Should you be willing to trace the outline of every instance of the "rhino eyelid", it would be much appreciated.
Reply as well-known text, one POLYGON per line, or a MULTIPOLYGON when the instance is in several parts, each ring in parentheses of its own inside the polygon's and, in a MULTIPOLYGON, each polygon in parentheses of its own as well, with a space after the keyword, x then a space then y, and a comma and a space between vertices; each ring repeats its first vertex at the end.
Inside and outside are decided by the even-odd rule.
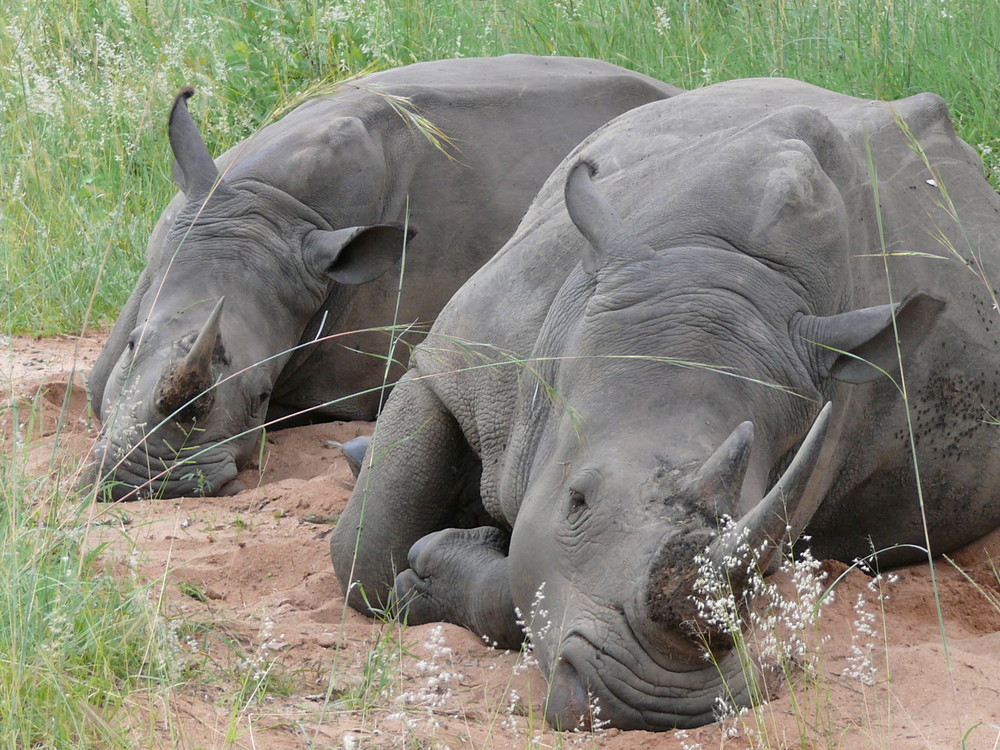
POLYGON ((126 345, 129 352, 135 352, 137 342, 141 340, 144 330, 142 326, 140 326, 132 330, 127 339, 126 345))

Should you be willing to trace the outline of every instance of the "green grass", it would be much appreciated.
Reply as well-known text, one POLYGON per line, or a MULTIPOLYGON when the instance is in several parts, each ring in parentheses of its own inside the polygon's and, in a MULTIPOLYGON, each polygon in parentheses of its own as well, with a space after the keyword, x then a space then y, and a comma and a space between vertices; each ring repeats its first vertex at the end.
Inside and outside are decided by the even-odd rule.
MULTIPOLYGON (((53 481, 28 476, 25 454, 6 440, 0 459, 0 708, 0 748, 130 747, 118 721, 127 705, 127 696, 137 690, 153 691, 170 685, 174 635, 143 589, 133 582, 102 570, 99 549, 88 551, 84 543, 87 509, 57 490, 53 481)), ((0 421, 11 415, 9 407, 0 412, 0 421)), ((20 436, 31 437, 28 428, 20 436)))
POLYGON ((778 0, 708 0, 702 2, 615 0, 370 0, 366 4, 328 0, 228 3, 221 0, 70 0, 9 0, 0 27, 0 333, 69 334, 112 323, 141 269, 148 232, 174 190, 169 175, 170 159, 164 131, 166 111, 178 87, 189 82, 200 88, 194 111, 215 154, 248 136, 311 84, 365 69, 444 57, 525 53, 595 56, 642 71, 687 88, 745 76, 789 75, 856 96, 893 98, 931 89, 950 101, 961 136, 987 154, 987 168, 1000 185, 1000 133, 997 92, 1000 88, 1000 4, 975 0, 905 0, 893 2, 778 0))

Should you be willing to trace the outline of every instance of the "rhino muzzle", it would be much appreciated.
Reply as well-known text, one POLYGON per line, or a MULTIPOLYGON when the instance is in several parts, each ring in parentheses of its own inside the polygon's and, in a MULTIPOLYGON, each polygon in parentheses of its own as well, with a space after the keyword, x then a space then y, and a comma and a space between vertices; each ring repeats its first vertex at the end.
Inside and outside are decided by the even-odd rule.
POLYGON ((224 298, 220 298, 182 358, 159 377, 148 401, 140 399, 121 407, 105 425, 100 439, 92 452, 93 461, 81 483, 81 488, 91 492, 97 484, 100 497, 117 501, 153 497, 197 496, 215 494, 238 473, 236 443, 203 440, 211 421, 217 391, 216 366, 228 363, 221 340, 221 320, 224 298), (146 430, 147 423, 156 423, 153 428, 146 430))
POLYGON ((741 663, 738 654, 731 651, 720 659, 675 666, 663 665, 643 651, 637 639, 602 638, 600 647, 578 632, 569 635, 561 645, 560 656, 550 671, 549 690, 545 705, 546 721, 561 730, 586 729, 608 724, 620 729, 660 730, 697 727, 713 721, 722 705, 741 707, 753 704, 754 666, 741 663))
POLYGON ((95 460, 85 472, 80 488, 91 493, 96 483, 98 498, 103 500, 128 501, 154 497, 204 496, 218 493, 219 489, 236 477, 238 469, 233 453, 223 443, 193 446, 176 451, 167 450, 160 455, 149 452, 144 441, 128 449, 112 439, 97 446, 94 451, 95 460))

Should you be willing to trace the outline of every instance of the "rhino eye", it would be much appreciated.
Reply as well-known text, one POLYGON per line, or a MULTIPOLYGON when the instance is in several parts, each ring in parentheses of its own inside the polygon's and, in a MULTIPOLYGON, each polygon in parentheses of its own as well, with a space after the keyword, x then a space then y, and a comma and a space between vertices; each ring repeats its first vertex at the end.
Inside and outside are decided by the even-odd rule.
POLYGON ((569 511, 571 515, 579 513, 587 507, 586 499, 583 493, 575 489, 570 489, 569 496, 569 511))
POLYGON ((141 339, 144 332, 144 327, 141 325, 131 330, 126 342, 126 348, 129 353, 133 353, 136 349, 137 344, 141 339))

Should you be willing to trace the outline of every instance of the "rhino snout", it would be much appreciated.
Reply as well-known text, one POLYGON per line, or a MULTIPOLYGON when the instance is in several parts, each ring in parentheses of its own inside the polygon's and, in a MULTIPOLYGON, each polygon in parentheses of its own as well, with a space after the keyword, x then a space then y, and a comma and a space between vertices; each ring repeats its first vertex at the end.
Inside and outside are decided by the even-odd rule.
POLYGON ((562 642, 559 657, 549 674, 549 691, 545 708, 546 720, 556 728, 568 730, 608 725, 621 729, 636 729, 655 731, 678 728, 694 728, 714 721, 721 704, 739 707, 752 705, 758 682, 754 666, 741 663, 740 655, 732 651, 718 658, 666 666, 662 655, 648 653, 637 639, 586 637, 575 631, 562 642))
POLYGON ((137 446, 128 450, 114 449, 114 443, 97 445, 92 455, 94 459, 84 472, 80 484, 81 491, 92 492, 97 483, 99 500, 128 501, 154 497, 162 498, 212 495, 238 475, 238 469, 235 457, 224 445, 201 446, 192 456, 179 461, 173 458, 167 459, 147 453, 137 446))

